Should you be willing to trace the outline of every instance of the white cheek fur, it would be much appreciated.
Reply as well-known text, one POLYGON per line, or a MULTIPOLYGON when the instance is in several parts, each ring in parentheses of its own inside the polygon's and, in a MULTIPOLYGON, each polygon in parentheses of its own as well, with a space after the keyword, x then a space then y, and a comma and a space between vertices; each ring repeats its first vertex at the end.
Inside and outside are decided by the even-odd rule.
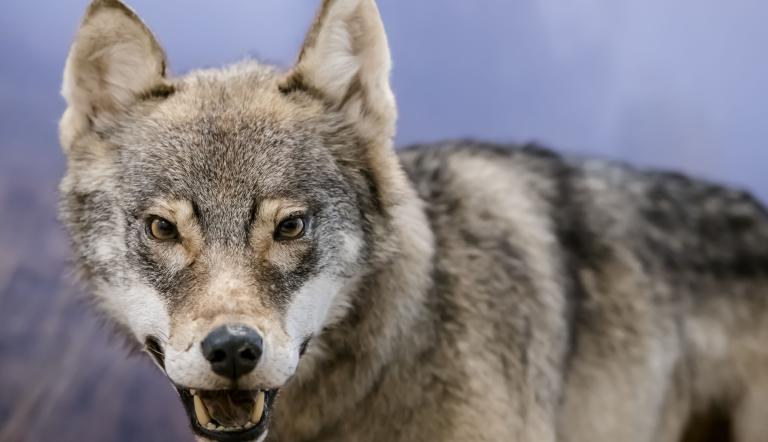
POLYGON ((342 286, 342 281, 338 278, 327 275, 319 275, 307 281, 293 296, 286 312, 285 319, 286 331, 292 341, 300 341, 321 330, 327 319, 342 286))
POLYGON ((133 281, 122 287, 114 287, 106 286, 96 290, 100 307, 106 311, 109 315, 132 331, 137 340, 143 343, 148 336, 153 336, 163 343, 167 342, 170 335, 170 319, 165 301, 161 297, 154 289, 138 281, 133 281))
MULTIPOLYGON (((347 306, 347 300, 343 293, 344 287, 348 280, 335 274, 331 270, 326 273, 318 275, 308 280, 293 296, 286 312, 284 324, 288 335, 293 343, 299 345, 306 338, 319 332, 326 324, 334 322, 345 310, 347 306)), ((344 234, 341 240, 340 270, 356 261, 363 241, 358 235, 344 234)))

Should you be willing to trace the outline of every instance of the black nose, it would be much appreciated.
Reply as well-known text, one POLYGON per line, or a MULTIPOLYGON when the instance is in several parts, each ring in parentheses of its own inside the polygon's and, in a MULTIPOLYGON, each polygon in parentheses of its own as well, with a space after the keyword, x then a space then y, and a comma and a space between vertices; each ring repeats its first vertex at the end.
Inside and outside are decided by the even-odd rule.
POLYGON ((203 341, 201 345, 203 355, 211 364, 212 370, 219 375, 235 380, 252 371, 255 367, 263 351, 262 337, 254 330, 244 325, 224 325, 212 331, 203 341))

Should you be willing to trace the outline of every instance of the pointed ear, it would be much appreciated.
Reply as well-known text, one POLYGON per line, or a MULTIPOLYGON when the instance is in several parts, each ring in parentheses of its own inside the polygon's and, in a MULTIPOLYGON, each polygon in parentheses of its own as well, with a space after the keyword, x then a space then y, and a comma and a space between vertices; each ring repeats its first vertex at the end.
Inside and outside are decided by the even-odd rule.
POLYGON ((117 0, 93 0, 89 7, 67 58, 64 74, 62 92, 68 106, 61 123, 62 141, 66 149, 75 134, 96 121, 112 118, 132 104, 143 94, 157 88, 167 87, 165 80, 165 68, 166 64, 164 52, 150 31, 132 10, 117 0))
POLYGON ((389 85, 389 77, 391 62, 390 53, 384 28, 374 0, 324 0, 320 10, 307 36, 301 51, 298 62, 281 86, 283 92, 298 89, 311 91, 345 112, 354 122, 359 124, 364 134, 375 138, 383 136, 390 138, 394 135, 396 112, 395 100, 389 85))

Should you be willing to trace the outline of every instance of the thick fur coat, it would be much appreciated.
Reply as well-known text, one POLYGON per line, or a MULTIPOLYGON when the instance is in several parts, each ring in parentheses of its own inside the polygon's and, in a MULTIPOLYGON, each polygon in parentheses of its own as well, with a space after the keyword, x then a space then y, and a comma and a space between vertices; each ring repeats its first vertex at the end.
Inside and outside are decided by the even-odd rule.
POLYGON ((98 307, 136 344, 146 349, 176 387, 198 438, 211 440, 368 441, 678 442, 692 418, 715 408, 728 419, 736 442, 766 442, 768 431, 768 212, 748 194, 675 174, 643 171, 601 161, 569 159, 535 146, 501 146, 465 141, 392 149, 397 110, 389 84, 390 54, 374 0, 324 0, 295 66, 286 72, 253 61, 169 78, 163 49, 136 15, 118 0, 93 0, 75 40, 65 67, 63 91, 68 107, 61 121, 61 142, 69 160, 62 186, 62 219, 70 233, 77 266, 98 307), (235 323, 256 331, 264 344, 254 371, 232 380, 213 372, 200 344, 216 327, 235 323), (233 398, 253 393, 250 427, 217 419, 216 397, 233 398), (286 219, 301 227, 299 234, 284 236, 286 219))

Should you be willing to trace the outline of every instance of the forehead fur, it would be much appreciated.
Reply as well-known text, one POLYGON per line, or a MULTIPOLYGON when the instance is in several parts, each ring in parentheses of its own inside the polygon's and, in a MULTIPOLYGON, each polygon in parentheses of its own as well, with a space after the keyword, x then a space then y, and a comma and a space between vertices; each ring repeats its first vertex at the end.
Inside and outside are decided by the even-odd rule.
POLYGON ((329 111, 322 101, 295 94, 287 96, 279 90, 280 73, 274 68, 251 61, 245 61, 225 68, 196 71, 173 81, 173 93, 156 100, 148 99, 133 108, 131 112, 124 115, 116 130, 109 134, 124 148, 130 148, 140 141, 149 142, 158 140, 149 138, 168 137, 170 133, 180 132, 186 135, 184 140, 194 146, 202 141, 213 141, 216 131, 234 134, 256 130, 275 139, 291 139, 285 131, 304 137, 340 130, 343 123, 341 117, 329 111))
POLYGON ((142 201, 159 195, 181 198, 196 202, 203 216, 216 214, 227 218, 248 216, 254 200, 283 197, 312 201, 321 193, 325 198, 351 194, 336 161, 346 161, 335 153, 353 148, 356 140, 351 131, 318 100, 298 94, 286 96, 278 89, 279 72, 253 62, 246 62, 226 69, 195 72, 176 81, 174 85, 175 93, 162 99, 143 103, 125 116, 118 126, 104 134, 117 149, 124 186, 142 201), (226 206, 237 207, 240 213, 227 213, 226 206))
POLYGON ((299 104, 288 98, 279 89, 279 82, 284 74, 272 66, 263 64, 253 60, 248 60, 226 67, 200 70, 194 71, 182 77, 172 80, 175 91, 174 100, 165 100, 160 107, 161 116, 171 122, 175 120, 181 122, 187 121, 197 112, 217 112, 225 116, 243 115, 271 117, 276 120, 299 118, 305 118, 315 113, 320 114, 322 105, 309 106, 313 101, 305 101, 299 104))

